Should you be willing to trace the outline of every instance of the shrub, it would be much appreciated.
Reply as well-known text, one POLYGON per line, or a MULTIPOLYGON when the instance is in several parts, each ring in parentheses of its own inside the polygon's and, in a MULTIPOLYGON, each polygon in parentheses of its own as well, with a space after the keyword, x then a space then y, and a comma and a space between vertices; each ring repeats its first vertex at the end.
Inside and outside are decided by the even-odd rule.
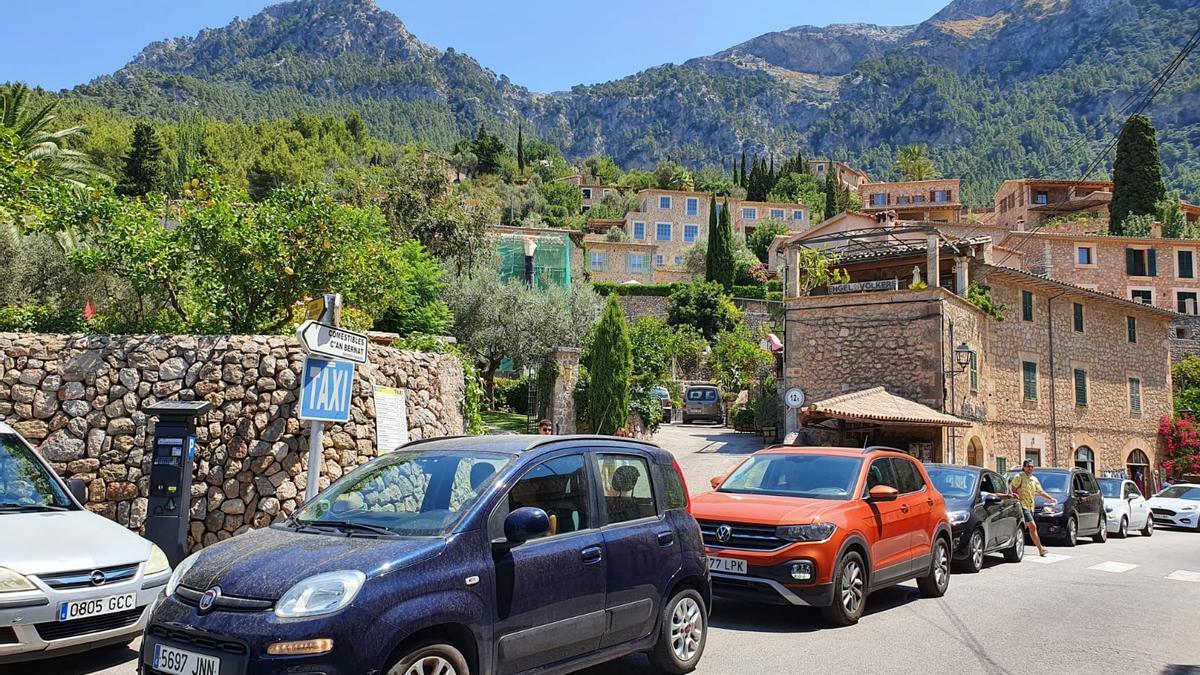
POLYGON ((494 395, 494 403, 496 407, 506 409, 517 414, 528 414, 528 391, 529 381, 527 377, 516 378, 518 379, 497 378, 496 381, 494 395))
POLYGON ((86 331, 86 325, 81 312, 48 305, 31 305, 13 305, 0 307, 0 331, 32 333, 73 333, 86 331))
POLYGON ((766 299, 766 290, 763 286, 753 285, 734 285, 731 291, 733 298, 766 299))
POLYGON ((604 297, 612 293, 624 296, 646 296, 667 297, 681 284, 622 284, 610 282, 593 282, 592 286, 594 291, 604 297))
POLYGON ((644 430, 648 433, 654 433, 658 428, 662 419, 662 405, 659 399, 647 390, 638 390, 633 392, 630 398, 630 412, 637 413, 642 421, 644 430))

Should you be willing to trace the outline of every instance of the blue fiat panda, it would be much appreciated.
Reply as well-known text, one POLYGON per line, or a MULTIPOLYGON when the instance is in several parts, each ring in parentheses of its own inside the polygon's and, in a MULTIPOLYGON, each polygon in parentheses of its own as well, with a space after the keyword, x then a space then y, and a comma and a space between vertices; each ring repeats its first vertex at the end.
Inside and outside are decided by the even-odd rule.
POLYGON ((695 669, 705 646, 710 587, 700 531, 690 512, 685 482, 671 455, 654 445, 623 438, 575 436, 494 436, 435 439, 410 443, 347 474, 280 524, 229 539, 190 556, 177 567, 148 621, 141 652, 142 675, 322 674, 450 675, 566 672, 644 650, 663 671, 681 674, 695 669))

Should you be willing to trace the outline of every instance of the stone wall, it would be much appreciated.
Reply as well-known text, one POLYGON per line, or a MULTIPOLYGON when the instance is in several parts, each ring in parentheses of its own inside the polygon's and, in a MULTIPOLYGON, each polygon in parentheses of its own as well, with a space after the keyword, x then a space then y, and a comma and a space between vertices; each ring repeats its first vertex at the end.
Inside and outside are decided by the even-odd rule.
MULTIPOLYGON (((73 336, 0 333, 0 417, 22 433, 64 478, 83 478, 89 485, 88 508, 137 531, 146 518, 150 457, 147 451, 155 424, 140 410, 162 399, 208 400, 215 406, 198 424, 196 468, 191 505, 190 550, 282 519, 303 502, 307 475, 307 428, 295 409, 304 354, 295 339, 272 336, 73 336)), ((321 486, 377 455, 372 384, 405 389, 409 432, 412 439, 463 433, 463 378, 460 364, 454 356, 402 351, 371 344, 368 364, 357 367, 350 422, 326 425, 321 486)))

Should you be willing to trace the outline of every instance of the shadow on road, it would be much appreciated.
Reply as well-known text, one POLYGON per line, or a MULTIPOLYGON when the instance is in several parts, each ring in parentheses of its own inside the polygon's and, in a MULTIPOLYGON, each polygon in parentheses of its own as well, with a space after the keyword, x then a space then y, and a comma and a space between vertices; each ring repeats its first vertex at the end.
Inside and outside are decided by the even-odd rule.
POLYGON ((676 423, 671 425, 672 429, 681 431, 686 430, 692 438, 701 439, 708 443, 696 452, 707 454, 747 455, 764 448, 761 437, 753 434, 737 432, 726 427, 708 424, 688 424, 676 423))
MULTIPOLYGON (((77 675, 86 675, 124 664, 135 663, 139 653, 126 645, 118 645, 65 656, 5 665, 0 665, 0 675, 34 674, 77 675)), ((130 672, 136 669, 131 665, 130 672)))
MULTIPOLYGON (((716 598, 709 624, 714 628, 761 633, 804 633, 839 629, 825 622, 818 608, 760 604, 732 601, 716 598)), ((905 605, 921 597, 919 591, 914 587, 898 585, 869 594, 864 616, 869 616, 905 605)))

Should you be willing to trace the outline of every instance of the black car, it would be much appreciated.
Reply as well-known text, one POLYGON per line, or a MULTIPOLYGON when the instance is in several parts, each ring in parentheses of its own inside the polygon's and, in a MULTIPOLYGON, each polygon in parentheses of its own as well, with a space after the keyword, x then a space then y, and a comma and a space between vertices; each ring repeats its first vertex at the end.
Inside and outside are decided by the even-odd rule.
MULTIPOLYGON (((1079 536, 1091 536, 1096 543, 1104 543, 1107 539, 1107 527, 1102 493, 1094 476, 1087 470, 1080 468, 1060 469, 1038 468, 1033 471, 1044 491, 1057 499, 1057 504, 1051 504, 1039 496, 1035 498, 1034 515, 1040 537, 1057 540, 1067 546, 1075 546, 1079 536)), ((1008 475, 1010 485, 1013 478, 1020 472, 1012 471, 1008 475)))
POLYGON ((982 568, 984 554, 1001 551, 1008 562, 1020 562, 1024 552, 1024 533, 1019 502, 1010 496, 1007 481, 1000 475, 982 467, 939 464, 926 464, 925 468, 932 482, 945 499, 948 516, 953 529, 954 545, 954 560, 963 571, 977 572, 982 568))

